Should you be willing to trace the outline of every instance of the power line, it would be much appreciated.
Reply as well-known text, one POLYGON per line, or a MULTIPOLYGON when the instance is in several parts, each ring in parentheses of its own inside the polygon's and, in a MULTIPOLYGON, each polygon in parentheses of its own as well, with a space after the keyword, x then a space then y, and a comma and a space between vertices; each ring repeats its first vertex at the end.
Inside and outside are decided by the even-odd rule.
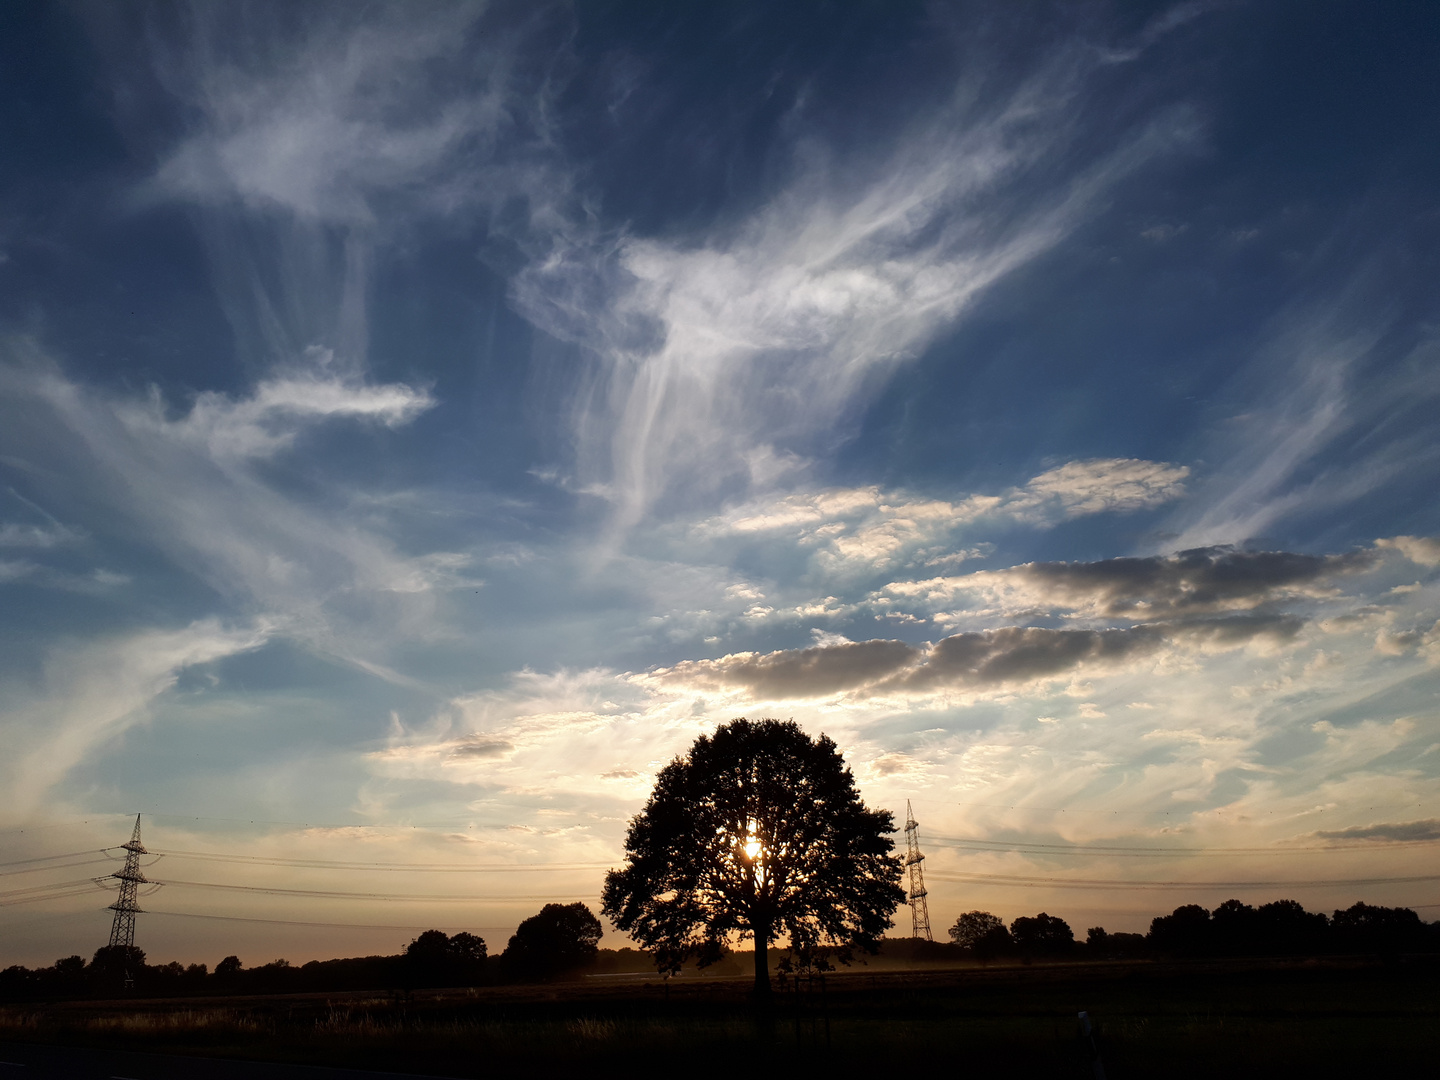
POLYGON ((51 891, 85 885, 93 886, 95 883, 93 878, 84 878, 71 881, 50 883, 31 887, 11 890, 0 892, 0 902, 14 897, 46 891, 51 891))
POLYGON ((287 888, 173 880, 154 883, 172 887, 188 887, 263 893, 277 895, 340 899, 361 899, 388 902, 438 902, 491 903, 521 901, 525 902, 563 900, 579 897, 590 898, 590 893, 573 892, 564 894, 484 896, 444 894, 440 895, 397 894, 321 890, 291 889, 287 888))
POLYGON ((382 829, 409 830, 427 829, 468 830, 477 828, 484 829, 509 829, 513 823, 482 822, 444 823, 369 823, 346 822, 342 823, 309 822, 289 820, 258 819, 153 813, 145 815, 157 820, 188 821, 209 821, 256 825, 280 825, 316 829, 382 829))
POLYGON ((90 894, 89 890, 83 889, 74 889, 66 892, 57 892, 26 897, 18 899, 0 900, 0 907, 11 907, 31 903, 73 898, 90 894))
MULTIPOLYGON (((981 807, 1034 812, 1129 817, 1190 817, 1201 811, 1191 810, 1118 810, 1099 808, 1091 809, 1068 807, 1050 807, 1028 805, 1017 803, 967 802, 948 804, 964 807, 981 807)), ((1366 810, 1395 809, 1396 803, 1385 807, 1371 806, 1362 809, 1366 810)), ((1414 807, 1423 808, 1423 802, 1417 802, 1414 807)))
POLYGON ((17 875, 94 865, 111 861, 108 857, 107 858, 89 859, 76 862, 63 863, 40 866, 33 866, 17 870, 0 871, 0 877, 18 876, 17 875))
POLYGON ((995 884, 1022 887, 1045 887, 1085 889, 1159 890, 1194 889, 1258 889, 1335 888, 1342 887, 1424 883, 1440 881, 1440 875, 1428 875, 1320 880, 1260 881, 1142 881, 1114 879, 1088 879, 932 872, 931 877, 951 882, 995 884))
MULTIPOLYGON (((67 821, 38 824, 0 830, 0 835, 17 834, 90 824, 90 818, 67 821)), ((95 818, 106 817, 124 817, 128 820, 129 814, 111 813, 98 813, 91 816, 95 818)))
MULTIPOLYGON (((218 822, 255 825, 278 825, 317 829, 353 829, 436 830, 509 829, 514 823, 507 822, 394 823, 354 822, 336 823, 206 816, 202 815, 155 813, 145 812, 144 816, 157 820, 218 822)), ((133 815, 119 812, 98 812, 89 818, 36 824, 0 830, 0 835, 19 834, 59 828, 89 825, 94 819, 122 817, 128 819, 133 815)))
POLYGON ((1165 857, 1177 855, 1196 855, 1208 857, 1251 856, 1273 856, 1294 853, 1351 853, 1359 851, 1369 852, 1440 844, 1440 838, 1386 843, 1381 847, 1325 845, 1277 847, 1184 847, 1162 846, 1083 844, 1018 841, 994 841, 980 838, 930 837, 930 842, 941 846, 982 851, 988 850, 1027 854, 1058 855, 1064 854, 1139 857, 1165 857))
POLYGON ((91 849, 82 851, 43 856, 0 863, 0 867, 18 866, 69 858, 77 858, 81 856, 92 855, 115 849, 91 849))
POLYGON ((481 872, 486 873, 519 872, 570 871, 610 868, 614 862, 568 863, 397 863, 275 857, 173 850, 161 851, 157 849, 154 853, 187 860, 266 865, 305 869, 324 869, 366 871, 445 872, 481 872))
MULTIPOLYGON (((432 924, 363 924, 256 918, 183 912, 151 911, 146 914, 170 917, 296 926, 354 929, 409 930, 440 929, 432 924)), ((472 927, 461 928, 469 931, 482 930, 515 930, 515 925, 472 927)))

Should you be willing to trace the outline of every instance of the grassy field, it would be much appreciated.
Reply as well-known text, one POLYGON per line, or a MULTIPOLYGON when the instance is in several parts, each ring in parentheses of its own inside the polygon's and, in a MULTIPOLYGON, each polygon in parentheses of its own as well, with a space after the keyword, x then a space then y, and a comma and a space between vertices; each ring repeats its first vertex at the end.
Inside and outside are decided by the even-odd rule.
POLYGON ((599 979, 540 986, 418 992, 11 1005, 0 1010, 0 1039, 338 1065, 466 1077, 506 1075, 555 1076, 597 1071, 695 1076, 846 1075, 919 1067, 938 1075, 1093 1077, 1091 1054, 1077 1032, 1077 1012, 1085 1009, 1099 1026, 1098 1047, 1108 1077, 1398 1076, 1431 1074, 1440 1055, 1440 968, 1432 961, 1390 965, 1355 962, 1249 962, 1041 965, 904 972, 852 970, 800 988, 779 988, 769 1022, 754 1018, 745 978, 599 979))

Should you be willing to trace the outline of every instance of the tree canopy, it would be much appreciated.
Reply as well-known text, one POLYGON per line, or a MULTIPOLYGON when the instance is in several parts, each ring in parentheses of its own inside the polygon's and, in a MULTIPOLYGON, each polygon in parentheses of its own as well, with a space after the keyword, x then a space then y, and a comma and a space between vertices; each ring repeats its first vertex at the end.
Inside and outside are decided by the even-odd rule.
POLYGON ((508 942, 504 955, 507 972, 523 977, 548 977, 590 961, 595 957, 603 931, 600 922, 585 904, 578 901, 567 905, 547 903, 538 914, 523 921, 508 942))
POLYGON ((407 974, 415 985, 432 986, 466 985, 478 981, 487 953, 487 945, 481 937, 462 931, 451 937, 441 931, 432 929, 421 934, 406 947, 405 956, 407 974))
POLYGON ((1000 918, 991 913, 977 910, 961 914, 949 931, 949 936, 953 942, 971 950, 974 955, 984 958, 1006 951, 1014 944, 1010 932, 1000 918))
POLYGON ((754 939, 757 996, 769 993, 768 947, 783 934, 797 950, 837 945, 842 961, 854 947, 873 953, 904 893, 898 884, 902 869, 889 836, 895 829, 890 811, 867 809, 834 742, 823 735, 813 740, 791 721, 738 719, 697 740, 688 753, 662 769, 647 805, 631 822, 626 842, 627 865, 606 875, 603 914, 653 952, 659 969, 675 972, 690 958, 703 965, 719 960, 731 938, 754 939))
POLYGON ((1035 917, 1020 917, 1013 921, 1010 928, 1010 933, 1017 947, 1027 953, 1064 953, 1074 945, 1073 931, 1064 919, 1042 912, 1035 917))

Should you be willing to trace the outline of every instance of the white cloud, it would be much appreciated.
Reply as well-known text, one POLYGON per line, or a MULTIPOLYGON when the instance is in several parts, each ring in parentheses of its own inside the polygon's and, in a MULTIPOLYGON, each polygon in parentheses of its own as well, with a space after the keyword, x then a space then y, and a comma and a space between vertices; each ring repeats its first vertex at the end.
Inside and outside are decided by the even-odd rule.
POLYGON ((597 799, 608 808, 616 798, 631 798, 647 790, 654 772, 651 762, 667 760, 689 743, 708 722, 694 715, 693 702, 677 695, 652 693, 619 673, 597 670, 542 673, 527 670, 513 674, 508 686, 453 699, 421 728, 393 730, 387 745, 366 755, 379 776, 404 779, 438 778, 475 785, 485 805, 505 803, 513 813, 515 799, 546 801, 556 796, 575 804, 597 799))
POLYGON ((43 549, 74 544, 78 539, 73 532, 62 527, 51 527, 12 523, 0 524, 0 548, 36 548, 43 549))
POLYGON ((1429 567, 1440 566, 1440 538, 1432 537, 1399 536, 1376 541, 1376 547, 1396 549, 1414 564, 1429 567))
POLYGON ((1431 448, 1413 433, 1399 434, 1406 414, 1424 423, 1440 394, 1440 369, 1435 362, 1440 343, 1432 332, 1415 343, 1388 333, 1395 315, 1390 282, 1375 274, 1376 257, 1325 300, 1325 308, 1295 307, 1277 316, 1269 338, 1224 393, 1227 398, 1256 402, 1253 408, 1213 426, 1206 456, 1213 464, 1185 504, 1177 508, 1165 529, 1179 548, 1243 542, 1267 534, 1279 524, 1370 498, 1413 473, 1431 448))
POLYGON ((1101 459, 1084 461, 1073 461, 1036 476, 1025 487, 1008 498, 1006 509, 1018 516, 1030 511, 1045 517, 1056 515, 1068 518, 1109 511, 1122 512, 1151 508, 1174 500, 1184 493, 1184 482, 1190 471, 1187 467, 1134 459, 1101 459))
POLYGON ((215 461, 268 457, 290 446, 301 429, 326 419, 341 418, 373 420, 391 428, 405 424, 435 404, 427 392, 401 384, 373 385, 327 372, 323 362, 308 370, 303 369, 262 381, 249 398, 236 399, 212 391, 199 394, 185 418, 177 424, 165 418, 164 402, 151 401, 146 409, 127 408, 120 414, 124 423, 135 430, 163 431, 168 438, 195 442, 215 461))
POLYGON ((5 772, 5 813, 13 820, 22 820, 64 775, 93 751, 145 718, 148 705, 174 684, 181 670, 259 647, 272 631, 263 623, 230 628, 208 618, 178 630, 147 630, 50 649, 37 684, 24 687, 13 681, 4 694, 4 721, 7 752, 0 767, 5 772))
MULTIPOLYGON (((398 635, 425 633, 435 590, 458 582, 465 558, 457 553, 401 554, 390 540, 339 508, 313 504, 281 490, 259 466, 331 418, 365 419, 392 426, 406 422, 432 403, 426 394, 400 384, 378 385, 327 373, 323 368, 297 369, 261 382, 249 397, 202 394, 190 409, 172 417, 163 400, 113 397, 84 389, 55 370, 29 342, 9 342, 13 363, 0 363, 0 448, 41 465, 56 498, 62 497, 95 536, 137 542, 201 579, 244 610, 258 613, 319 648, 372 665, 380 662, 381 641, 398 635)), ((101 568, 108 576, 83 579, 96 587, 115 584, 114 570, 101 568)))
POLYGON ((807 167, 766 205, 731 228, 672 240, 568 230, 513 282, 515 303, 526 316, 553 335, 583 344, 601 360, 595 382, 580 393, 576 425, 582 465, 594 472, 580 481, 613 493, 621 526, 634 525, 657 499, 684 483, 691 494, 773 476, 751 467, 756 446, 774 456, 812 457, 864 395, 948 328, 994 283, 1049 250, 1083 221, 1118 180, 1193 137, 1193 123, 1173 115, 1069 163, 1063 182, 1036 179, 1074 149, 1071 104, 1095 59, 1066 54, 1052 59, 1004 101, 958 93, 932 116, 916 124, 888 161, 807 167))
POLYGON ((957 548, 947 543, 955 532, 979 522, 1043 525, 1101 512, 1128 512, 1155 507, 1183 496, 1188 467, 1133 459, 1104 459, 1070 462, 1035 476, 1028 482, 997 495, 974 494, 955 501, 927 498, 903 491, 885 491, 876 486, 831 489, 750 501, 697 523, 691 532, 701 538, 779 535, 816 549, 822 566, 835 571, 849 567, 886 568, 914 561, 931 566, 957 563, 985 556, 988 545, 957 548))
POLYGON ((156 57, 168 87, 204 118, 198 128, 167 155, 152 183, 160 192, 209 204, 237 200, 257 210, 280 209, 315 220, 370 224, 378 217, 377 201, 402 191, 412 198, 443 199, 447 193, 440 180, 457 167, 459 154, 490 138, 505 119, 504 65, 480 62, 473 50, 486 48, 472 33, 485 5, 461 2, 440 7, 311 5, 275 19, 260 11, 200 8, 190 13, 190 37, 177 57, 156 57), (434 93, 446 70, 464 69, 467 92, 460 96, 434 93))

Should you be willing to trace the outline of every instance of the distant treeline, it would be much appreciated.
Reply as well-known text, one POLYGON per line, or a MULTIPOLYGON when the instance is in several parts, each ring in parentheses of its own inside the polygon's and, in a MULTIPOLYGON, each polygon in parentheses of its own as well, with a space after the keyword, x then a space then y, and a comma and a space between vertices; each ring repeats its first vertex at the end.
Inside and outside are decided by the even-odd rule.
MULTIPOLYGON (((237 956, 226 956, 211 972, 205 964, 148 964, 143 950, 103 946, 88 964, 78 954, 37 970, 15 965, 0 971, 0 999, 17 1000, 133 994, 145 996, 229 995, 419 989, 543 981, 569 973, 600 975, 655 971, 650 955, 636 949, 599 950, 600 923, 584 904, 550 905, 521 925, 501 955, 491 958, 482 937, 429 930, 415 938, 402 954, 314 961, 296 967, 283 959, 247 969, 237 956)), ((961 915, 949 931, 950 943, 887 938, 879 962, 897 964, 1038 959, 1098 960, 1162 958, 1352 955, 1388 956, 1440 952, 1440 922, 1424 923, 1413 910, 1358 904, 1329 916, 1306 911, 1297 901, 1281 900, 1255 907, 1231 899, 1212 911, 1190 904, 1153 919, 1148 933, 1112 933, 1094 926, 1080 942, 1066 920, 1045 913, 1017 918, 1008 925, 992 913, 973 911, 961 915)), ((823 950, 794 965, 782 950, 776 957, 781 972, 831 969, 823 950)), ((713 975, 740 974, 749 966, 733 953, 706 970, 713 975)))
MULTIPOLYGON (((98 949, 88 965, 79 954, 58 960, 53 966, 33 970, 17 965, 0 970, 0 998, 12 1000, 133 993, 148 996, 259 994, 386 989, 395 991, 544 980, 574 968, 598 969, 606 966, 597 947, 603 930, 598 920, 583 902, 566 905, 547 904, 540 913, 522 922, 499 957, 489 958, 485 939, 463 931, 452 936, 436 929, 423 932, 401 954, 315 961, 298 966, 281 959, 248 969, 237 956, 226 956, 211 971, 206 964, 148 964, 143 949, 107 946, 98 949)), ((641 963, 649 959, 631 948, 609 952, 609 963, 641 963)))
POLYGON ((1194 904, 1181 906, 1168 915, 1153 918, 1148 933, 1109 933, 1102 927, 1090 927, 1082 944, 1064 920, 1044 913, 1014 920, 1008 927, 995 915, 975 910, 959 917, 948 933, 954 946, 968 956, 982 960, 1012 956, 1083 956, 1090 958, 1300 956, 1347 954, 1391 954, 1440 951, 1440 922, 1424 923, 1413 910, 1357 903, 1330 916, 1308 911, 1295 900, 1280 900, 1255 907, 1233 899, 1220 904, 1213 912, 1194 904))

